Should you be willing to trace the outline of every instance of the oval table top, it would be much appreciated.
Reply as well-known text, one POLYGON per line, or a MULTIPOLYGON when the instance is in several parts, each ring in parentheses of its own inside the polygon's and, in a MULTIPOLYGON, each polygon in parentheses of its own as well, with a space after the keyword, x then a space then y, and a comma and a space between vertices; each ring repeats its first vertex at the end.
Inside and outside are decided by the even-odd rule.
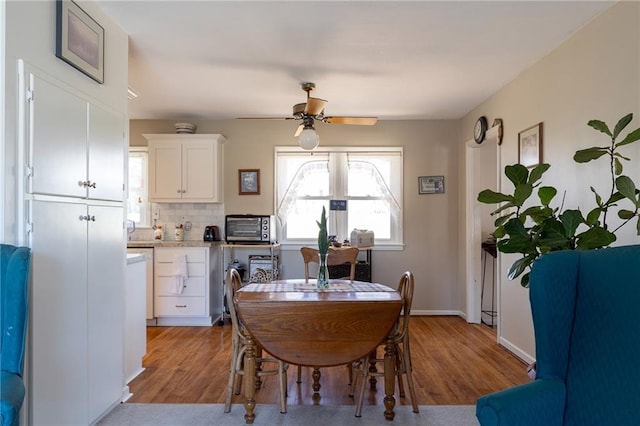
POLYGON ((330 280, 330 288, 317 290, 315 280, 294 279, 247 285, 236 293, 236 301, 240 317, 250 334, 265 350, 275 357, 292 364, 315 367, 325 367, 346 364, 362 358, 382 343, 397 321, 402 305, 400 294, 395 290, 381 284, 344 280, 330 280))

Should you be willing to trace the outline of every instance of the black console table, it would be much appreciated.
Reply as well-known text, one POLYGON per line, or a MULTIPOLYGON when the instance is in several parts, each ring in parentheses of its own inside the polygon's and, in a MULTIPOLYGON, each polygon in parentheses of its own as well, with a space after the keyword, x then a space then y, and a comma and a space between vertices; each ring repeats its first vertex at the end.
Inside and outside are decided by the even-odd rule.
POLYGON ((497 247, 495 241, 487 241, 481 243, 483 262, 482 273, 481 296, 481 322, 491 327, 494 327, 497 314, 495 307, 495 268, 496 266, 495 261, 497 257, 497 247), (492 278, 491 285, 492 287, 490 309, 485 309, 484 301, 485 285, 485 280, 487 265, 487 263, 490 259, 492 266, 492 278), (488 317, 487 321, 484 317, 488 317))

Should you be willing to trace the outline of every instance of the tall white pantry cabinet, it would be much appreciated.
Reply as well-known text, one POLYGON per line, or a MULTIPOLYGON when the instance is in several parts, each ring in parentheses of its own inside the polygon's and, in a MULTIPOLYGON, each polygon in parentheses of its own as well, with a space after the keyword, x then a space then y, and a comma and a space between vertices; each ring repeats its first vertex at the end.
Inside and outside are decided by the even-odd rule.
POLYGON ((33 254, 31 278, 28 374, 29 422, 34 425, 89 425, 122 399, 124 388, 124 269, 125 265, 124 230, 124 170, 126 147, 126 118, 40 71, 26 68, 23 72, 24 95, 20 116, 25 128, 24 173, 25 233, 33 254))

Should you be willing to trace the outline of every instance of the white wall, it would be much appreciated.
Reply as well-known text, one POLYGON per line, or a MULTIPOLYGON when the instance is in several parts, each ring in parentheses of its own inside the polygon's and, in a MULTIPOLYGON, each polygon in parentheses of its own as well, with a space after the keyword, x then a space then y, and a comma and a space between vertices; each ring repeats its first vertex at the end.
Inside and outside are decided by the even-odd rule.
MULTIPOLYGON (((458 246, 458 169, 459 147, 458 120, 428 121, 412 120, 400 121, 380 121, 372 127, 319 124, 320 144, 324 146, 404 146, 404 238, 405 246, 403 251, 373 251, 373 279, 396 287, 401 274, 406 270, 411 270, 417 278, 412 312, 458 314, 460 309, 459 294, 460 277, 457 266, 460 253, 458 246), (418 176, 445 175, 445 194, 418 195, 418 176)), ((247 213, 269 214, 274 212, 274 187, 273 183, 274 145, 297 145, 293 134, 297 124, 288 121, 254 120, 197 120, 197 133, 220 133, 227 138, 224 148, 225 163, 224 206, 226 214, 247 213), (261 170, 261 194, 254 196, 239 196, 237 170, 256 167, 261 170)), ((145 145, 146 141, 141 135, 145 133, 175 133, 174 123, 181 120, 131 120, 130 125, 130 141, 132 145, 145 145)), ((287 251, 283 249, 282 258, 287 267, 282 273, 296 275, 302 273, 302 262, 299 251, 287 251)))
POLYGON ((90 97, 114 109, 127 115, 128 43, 128 36, 100 10, 93 1, 77 1, 76 3, 97 21, 105 30, 105 83, 100 85, 55 56, 55 1, 49 1, 16 1, 2 2, 6 9, 6 47, 4 59, 5 84, 6 94, 4 98, 4 154, 6 171, 3 175, 5 192, 3 199, 4 219, 2 225, 4 233, 3 241, 17 243, 21 239, 16 233, 16 172, 18 149, 17 105, 18 101, 18 60, 22 59, 27 63, 40 69, 59 80, 83 92, 90 97))
MULTIPOLYGON (((572 158, 576 150, 596 146, 606 146, 609 142, 606 136, 588 127, 587 122, 592 119, 601 119, 613 127, 619 118, 630 112, 634 112, 634 119, 628 129, 640 128, 640 2, 620 2, 592 22, 485 102, 463 117, 461 143, 471 138, 474 121, 481 115, 486 115, 490 122, 497 117, 504 119, 505 135, 501 150, 500 174, 506 165, 516 163, 518 158, 517 146, 518 132, 540 122, 544 122, 543 161, 552 164, 542 183, 557 187, 561 195, 566 189, 565 208, 580 208, 585 213, 595 206, 588 186, 594 186, 602 193, 607 192, 603 183, 608 181, 608 163, 603 160, 586 164, 576 164, 572 158)), ((500 300, 499 341, 524 358, 534 358, 535 348, 527 290, 520 287, 519 281, 507 281, 506 270, 516 257, 502 255, 498 288, 500 300)), ((625 148, 625 153, 634 160, 631 164, 625 162, 625 173, 633 178, 637 184, 640 180, 640 143, 625 148)), ((618 244, 640 243, 633 225, 628 225, 619 235, 618 244)), ((512 192, 507 179, 503 179, 502 192, 512 192)))

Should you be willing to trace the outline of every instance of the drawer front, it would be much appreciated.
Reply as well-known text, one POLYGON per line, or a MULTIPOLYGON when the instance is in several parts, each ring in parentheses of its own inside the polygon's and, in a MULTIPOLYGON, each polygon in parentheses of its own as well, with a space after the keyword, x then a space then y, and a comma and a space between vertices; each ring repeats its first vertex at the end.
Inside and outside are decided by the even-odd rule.
MULTIPOLYGON (((169 263, 155 262, 155 275, 158 277, 170 277, 174 276, 175 272, 175 268, 173 263, 169 263)), ((189 277, 206 277, 205 263, 197 263, 187 262, 187 272, 189 277)))
POLYGON ((208 248, 198 248, 156 248, 154 252, 154 260, 158 262, 174 262, 178 256, 187 256, 187 262, 197 262, 204 263, 206 260, 208 248))
POLYGON ((205 301, 204 297, 183 297, 177 296, 175 297, 156 297, 154 309, 156 316, 206 316, 205 301))
MULTIPOLYGON (((205 287, 205 281, 204 277, 196 277, 194 278, 188 278, 185 282, 185 286, 180 296, 206 296, 205 287)), ((175 296, 174 289, 174 277, 159 277, 154 281, 156 295, 161 296, 175 296)))

